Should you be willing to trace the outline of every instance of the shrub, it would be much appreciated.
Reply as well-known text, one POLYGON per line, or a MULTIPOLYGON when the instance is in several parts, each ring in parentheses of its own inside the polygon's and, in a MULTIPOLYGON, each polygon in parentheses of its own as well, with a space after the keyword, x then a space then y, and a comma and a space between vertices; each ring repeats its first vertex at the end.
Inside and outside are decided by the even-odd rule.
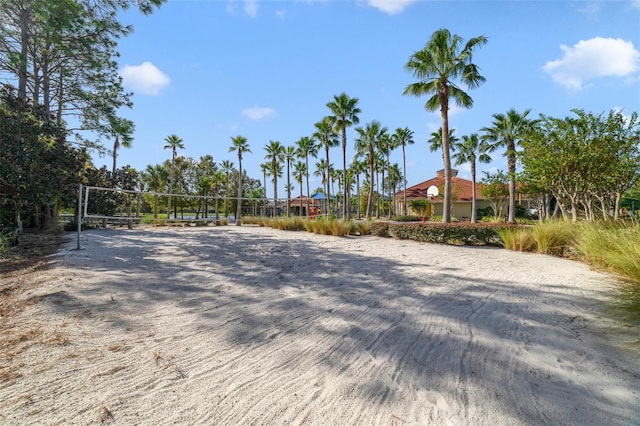
POLYGON ((515 251, 530 252, 535 250, 536 245, 532 234, 532 230, 529 228, 499 228, 496 232, 500 237, 505 248, 511 250, 515 251))
POLYGON ((575 244, 575 225, 569 222, 553 221, 546 221, 548 222, 539 223, 532 227, 532 236, 535 243, 537 252, 543 254, 547 254, 559 256, 566 256, 575 244))
POLYGON ((497 232, 500 228, 514 226, 503 224, 498 226, 491 224, 472 224, 467 222, 461 223, 434 223, 429 223, 391 224, 389 227, 389 235, 401 239, 409 239, 417 241, 433 243, 441 243, 457 245, 493 245, 502 246, 502 241, 497 232))
POLYGON ((371 235, 377 236, 380 237, 388 237, 390 236, 389 231, 390 224, 387 222, 374 222, 371 224, 370 231, 371 235))

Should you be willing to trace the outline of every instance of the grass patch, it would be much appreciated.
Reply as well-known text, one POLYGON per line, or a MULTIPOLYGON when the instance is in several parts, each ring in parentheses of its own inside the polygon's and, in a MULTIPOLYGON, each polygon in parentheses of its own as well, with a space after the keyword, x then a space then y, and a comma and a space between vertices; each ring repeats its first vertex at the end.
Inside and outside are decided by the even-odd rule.
POLYGON ((536 245, 531 228, 522 228, 502 228, 495 231, 501 239, 505 248, 512 251, 531 252, 535 250, 536 245))

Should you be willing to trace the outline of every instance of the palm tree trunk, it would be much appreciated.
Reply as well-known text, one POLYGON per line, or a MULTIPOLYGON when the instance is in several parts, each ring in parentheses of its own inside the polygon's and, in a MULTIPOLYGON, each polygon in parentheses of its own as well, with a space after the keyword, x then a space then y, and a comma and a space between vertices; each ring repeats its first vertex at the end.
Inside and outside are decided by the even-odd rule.
POLYGON ((242 190, 242 173, 241 156, 239 156, 239 173, 238 182, 237 201, 237 205, 235 219, 235 225, 237 226, 241 226, 241 212, 242 190))
POLYGON ((510 142, 508 148, 508 158, 509 180, 509 202, 508 223, 515 223, 515 200, 516 186, 515 181, 516 161, 514 151, 515 153, 515 144, 512 142, 510 142))
POLYGON ((476 223, 477 221, 476 195, 476 166, 475 161, 472 161, 471 164, 472 186, 472 204, 471 219, 471 223, 476 223))

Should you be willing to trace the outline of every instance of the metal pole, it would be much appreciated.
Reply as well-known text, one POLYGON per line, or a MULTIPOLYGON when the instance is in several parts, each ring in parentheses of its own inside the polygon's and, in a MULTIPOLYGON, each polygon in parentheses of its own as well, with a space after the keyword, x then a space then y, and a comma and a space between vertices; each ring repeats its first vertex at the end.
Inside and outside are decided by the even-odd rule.
POLYGON ((81 249, 80 239, 81 233, 81 229, 82 207, 82 186, 83 186, 80 182, 79 186, 78 195, 77 217, 77 250, 81 249))

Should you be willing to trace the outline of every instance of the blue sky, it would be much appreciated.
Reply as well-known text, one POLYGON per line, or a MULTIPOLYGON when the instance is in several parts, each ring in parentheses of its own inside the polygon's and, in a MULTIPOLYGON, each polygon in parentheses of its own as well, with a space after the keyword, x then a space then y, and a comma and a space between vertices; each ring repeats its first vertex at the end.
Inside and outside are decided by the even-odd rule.
MULTIPOLYGON (((442 166, 441 154, 429 152, 427 140, 440 126, 439 113, 424 110, 425 99, 403 96, 404 87, 416 80, 403 68, 412 52, 421 49, 434 31, 443 27, 467 40, 482 34, 490 41, 475 53, 474 60, 487 80, 480 88, 468 91, 474 100, 473 109, 452 108, 449 122, 458 137, 491 125, 492 115, 514 108, 520 111, 531 108, 530 116, 546 115, 566 117, 574 107, 597 113, 620 108, 627 116, 640 108, 640 1, 416 1, 410 0, 330 1, 214 1, 170 0, 149 17, 128 11, 121 20, 134 26, 134 33, 120 42, 120 68, 127 90, 134 92, 134 108, 121 113, 137 124, 132 147, 119 151, 118 166, 128 164, 139 170, 170 158, 170 151, 163 149, 165 137, 173 133, 184 139, 185 149, 179 154, 195 158, 209 154, 218 162, 238 159, 228 151, 233 136, 246 136, 252 152, 245 155, 242 166, 250 176, 262 180, 259 164, 265 161, 265 146, 273 139, 287 146, 314 132, 313 125, 331 112, 325 105, 341 92, 359 98, 360 126, 376 119, 391 130, 406 126, 414 131, 415 144, 407 148, 407 179, 410 186, 432 177, 442 166)), ((504 157, 496 151, 491 164, 479 166, 481 170, 507 169, 504 157)), ((340 147, 330 151, 331 162, 339 169, 342 163, 340 147)), ((352 159, 355 130, 348 129, 348 159, 352 159)), ((110 167, 111 159, 95 157, 94 163, 110 167)), ((402 165, 401 150, 394 151, 391 160, 402 165)), ((468 165, 459 166, 461 176, 470 177, 468 165)), ((319 178, 312 176, 311 188, 321 187, 319 178)), ((267 194, 272 195, 272 185, 267 182, 267 194)))

